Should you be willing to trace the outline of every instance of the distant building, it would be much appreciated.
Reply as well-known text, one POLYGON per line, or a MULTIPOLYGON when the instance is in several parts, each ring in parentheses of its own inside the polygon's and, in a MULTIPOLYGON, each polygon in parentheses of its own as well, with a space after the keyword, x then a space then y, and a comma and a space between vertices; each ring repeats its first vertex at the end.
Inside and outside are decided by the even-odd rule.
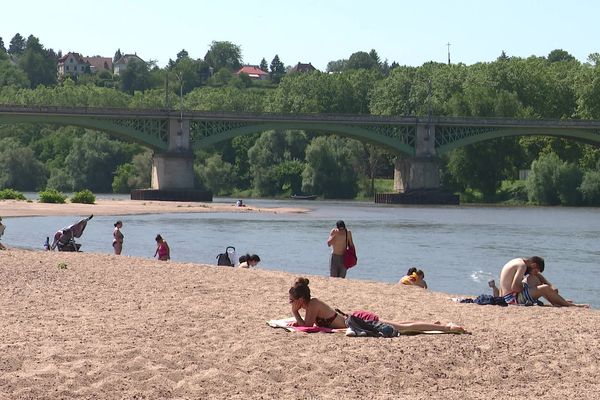
POLYGON ((302 73, 311 72, 317 70, 314 66, 310 63, 307 64, 298 62, 295 66, 291 68, 288 72, 292 73, 297 72, 302 73))
POLYGON ((112 75, 113 69, 113 65, 112 58, 110 57, 92 56, 94 57, 83 57, 84 61, 90 65, 90 73, 97 73, 105 71, 109 71, 112 75))
POLYGON ((243 73, 247 75, 252 79, 259 80, 263 80, 268 79, 269 75, 268 73, 262 70, 257 66, 251 65, 244 65, 243 67, 234 74, 238 75, 242 73, 243 73))
POLYGON ((113 64, 114 74, 114 75, 118 75, 126 69, 129 63, 134 62, 138 62, 145 63, 145 61, 143 60, 135 54, 125 54, 118 60, 113 64))
POLYGON ((90 71, 89 70, 89 65, 83 58, 79 53, 70 52, 65 55, 59 58, 57 66, 57 72, 59 77, 70 76, 76 77, 90 71))

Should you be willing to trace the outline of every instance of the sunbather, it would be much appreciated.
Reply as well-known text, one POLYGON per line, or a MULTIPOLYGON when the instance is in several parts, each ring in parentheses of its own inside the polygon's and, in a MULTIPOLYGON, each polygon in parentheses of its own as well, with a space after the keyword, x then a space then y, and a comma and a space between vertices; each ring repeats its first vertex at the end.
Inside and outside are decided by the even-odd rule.
MULTIPOLYGON (((346 328, 345 320, 342 315, 338 314, 334 309, 324 302, 316 298, 311 298, 308 278, 299 277, 295 280, 294 284, 289 290, 289 301, 292 307, 292 313, 296 320, 293 326, 306 326, 310 327, 316 324, 317 326, 338 329, 346 328), (299 312, 300 309, 305 309, 305 314, 304 319, 299 312)), ((465 332, 464 328, 455 324, 450 323, 443 325, 438 322, 430 323, 419 321, 404 321, 400 322, 379 320, 383 323, 391 325, 400 332, 417 332, 432 331, 455 332, 461 333, 465 332)), ((373 319, 380 320, 375 314, 370 314, 373 319)))

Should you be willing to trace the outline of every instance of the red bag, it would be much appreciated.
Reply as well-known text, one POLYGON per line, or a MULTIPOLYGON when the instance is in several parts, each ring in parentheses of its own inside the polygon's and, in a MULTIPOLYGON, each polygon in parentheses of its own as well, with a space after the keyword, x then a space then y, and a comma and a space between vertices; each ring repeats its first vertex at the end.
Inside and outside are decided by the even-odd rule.
POLYGON ((357 258, 355 248, 354 246, 348 246, 344 254, 344 265, 347 269, 351 268, 357 264, 357 258))

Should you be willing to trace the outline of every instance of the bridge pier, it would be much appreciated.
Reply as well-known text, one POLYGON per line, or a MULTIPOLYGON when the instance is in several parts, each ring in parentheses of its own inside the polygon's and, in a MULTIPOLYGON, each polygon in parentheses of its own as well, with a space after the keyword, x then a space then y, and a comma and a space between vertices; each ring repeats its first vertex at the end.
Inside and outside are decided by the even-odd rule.
POLYGON ((131 198, 138 200, 198 201, 212 201, 212 193, 194 189, 194 179, 193 154, 190 148, 190 137, 189 120, 183 120, 173 118, 169 119, 169 130, 168 151, 153 154, 152 163, 151 189, 132 191, 131 198))
POLYGON ((459 204, 458 196, 441 191, 438 159, 435 148, 435 126, 428 123, 417 124, 415 147, 415 156, 411 158, 397 158, 394 163, 394 193, 384 193, 376 194, 375 203, 401 204, 459 204))

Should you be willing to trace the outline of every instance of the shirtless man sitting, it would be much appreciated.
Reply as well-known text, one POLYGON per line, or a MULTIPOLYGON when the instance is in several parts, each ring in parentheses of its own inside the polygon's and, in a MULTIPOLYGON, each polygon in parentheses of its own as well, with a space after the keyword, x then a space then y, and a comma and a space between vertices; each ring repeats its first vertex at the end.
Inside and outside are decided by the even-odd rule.
POLYGON ((589 308, 588 304, 576 304, 566 300, 558 294, 558 290, 545 279, 541 273, 544 269, 544 259, 538 256, 534 256, 529 258, 516 258, 509 261, 503 266, 500 276, 500 296, 503 297, 507 304, 518 305, 534 304, 541 297, 546 298, 553 306, 564 307, 582 307, 589 308))

